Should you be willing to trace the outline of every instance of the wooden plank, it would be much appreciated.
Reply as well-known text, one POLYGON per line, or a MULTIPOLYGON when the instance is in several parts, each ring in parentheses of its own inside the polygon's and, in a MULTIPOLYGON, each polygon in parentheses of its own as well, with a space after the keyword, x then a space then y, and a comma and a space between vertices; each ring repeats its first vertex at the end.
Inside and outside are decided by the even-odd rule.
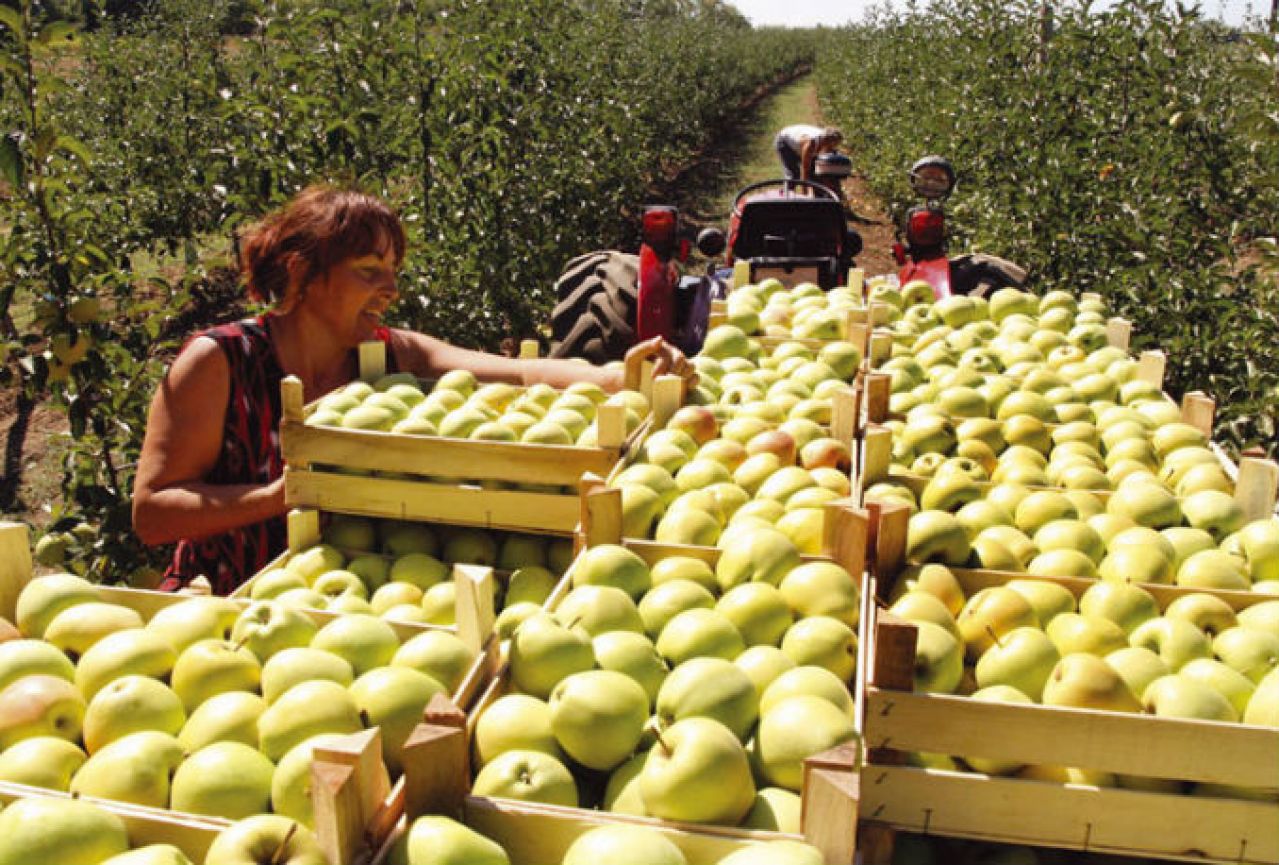
POLYGON ((169 844, 181 849, 193 862, 203 862, 209 847, 218 834, 230 825, 230 821, 215 818, 190 815, 91 797, 0 781, 0 803, 7 805, 21 799, 75 799, 95 805, 119 817, 124 822, 131 846, 137 847, 155 844, 169 844))
POLYGON ((872 364, 878 364, 891 358, 893 341, 893 336, 891 331, 877 329, 872 332, 870 339, 870 349, 868 353, 872 364))
MULTIPOLYGON (((874 506, 876 516, 873 521, 873 568, 878 577, 897 573, 905 563, 911 509, 904 504, 880 503, 874 506)), ((886 585, 891 581, 885 580, 886 585)))
MULTIPOLYGON (((681 405, 684 395, 684 380, 678 375, 660 375, 653 381, 652 413, 652 429, 663 429, 670 418, 681 405)), ((606 474, 608 469, 604 469, 600 474, 606 474)))
MULTIPOLYGON (((862 493, 873 484, 889 479, 889 469, 892 458, 892 431, 886 427, 872 424, 867 427, 863 438, 861 475, 862 493)), ((869 382, 872 377, 868 375, 868 396, 869 394, 869 382)))
POLYGON ((1157 386, 1162 390, 1166 371, 1166 354, 1160 350, 1143 351, 1139 358, 1136 379, 1157 386))
POLYGON ((1200 391, 1193 391, 1185 394, 1181 403, 1182 421, 1198 429, 1211 439, 1215 418, 1215 400, 1200 391))
POLYGON ((866 512, 854 509, 852 499, 842 499, 827 504, 823 509, 823 539, 822 554, 841 566, 858 580, 866 568, 868 523, 866 512))
POLYGON ((891 376, 881 373, 867 373, 865 384, 867 420, 871 423, 881 423, 887 418, 889 402, 891 395, 891 376))
POLYGON ((1245 456, 1240 460, 1235 495, 1235 499, 1241 507, 1247 520, 1251 521, 1273 516, 1275 512, 1276 495, 1279 490, 1279 466, 1274 461, 1245 456))
POLYGON ((605 475, 621 456, 617 449, 484 441, 312 426, 286 419, 280 426, 282 456, 291 467, 318 464, 366 470, 401 473, 409 470, 423 482, 431 482, 431 478, 458 478, 537 484, 573 484, 585 470, 605 475))
POLYGON ((807 842, 822 851, 823 861, 832 865, 850 865, 855 861, 858 794, 857 770, 860 756, 860 743, 855 741, 837 747, 805 760, 802 793, 801 821, 803 834, 807 842))
POLYGON ((30 580, 33 574, 32 552, 29 529, 24 523, 0 522, 0 616, 14 624, 17 599, 22 589, 30 580))
POLYGON ((477 656, 481 654, 485 642, 493 632, 496 616, 494 607, 495 585, 494 573, 492 567, 462 564, 454 564, 452 574, 456 590, 455 615, 458 637, 467 648, 477 656))
POLYGON ((1131 341, 1132 323, 1126 319, 1119 317, 1113 317, 1106 322, 1106 333, 1108 345, 1128 350, 1131 341))
POLYGON ((304 388, 301 380, 297 376, 289 375, 282 380, 281 385, 282 419, 300 423, 304 421, 306 415, 305 408, 304 388))
POLYGON ((1011 844, 1031 844, 1111 854, 1149 856, 1195 862, 1261 864, 1279 862, 1279 805, 1191 796, 1171 796, 1124 790, 1048 783, 901 767, 882 767, 864 773, 861 788, 863 818, 884 821, 906 831, 987 840, 1011 844))
POLYGON ((610 451, 619 450, 624 446, 627 437, 625 425, 626 419, 626 405, 615 398, 611 397, 599 406, 596 414, 597 438, 600 447, 610 451))
POLYGON ((438 695, 427 705, 423 723, 417 726, 406 741, 403 752, 404 810, 409 819, 425 814, 441 814, 458 818, 463 812, 463 800, 470 786, 470 764, 465 715, 454 705, 438 695))
POLYGON ((1030 764, 1066 765, 1132 775, 1247 786, 1274 786, 1279 762, 1279 730, 1240 724, 1152 717, 1144 715, 1047 706, 994 703, 949 695, 909 693, 903 690, 871 687, 867 697, 866 747, 992 758, 1030 764))
POLYGON ((519 358, 524 359, 535 359, 539 357, 540 351, 540 345, 536 339, 525 339, 520 341, 519 358))
POLYGON ((339 863, 354 862, 365 846, 365 831, 386 798, 390 787, 386 768, 382 761, 381 731, 375 727, 347 737, 341 742, 314 748, 312 768, 312 799, 316 837, 330 862, 339 863))
POLYGON ((606 486, 597 478, 590 479, 584 478, 581 502, 581 531, 586 548, 604 544, 617 544, 622 542, 622 502, 620 489, 606 486))
POLYGON ((732 277, 732 288, 736 289, 751 283, 751 264, 749 260, 739 260, 734 262, 732 277))
POLYGON ((578 521, 579 504, 576 496, 503 490, 483 490, 472 486, 426 483, 386 478, 359 478, 326 472, 297 470, 285 467, 286 501, 292 507, 309 507, 327 511, 383 518, 446 522, 453 524, 567 535, 573 531, 578 521))
POLYGON ((360 379, 371 384, 386 375, 387 366, 386 357, 386 343, 380 340, 372 340, 360 343, 358 360, 360 379))
POLYGON ((603 825, 630 824, 652 829, 666 836, 680 848, 689 862, 707 863, 716 862, 745 846, 762 841, 797 840, 796 836, 783 833, 679 823, 648 818, 502 799, 470 796, 465 799, 465 823, 498 843, 506 850, 512 865, 543 865, 562 861, 569 847, 584 832, 603 825))
POLYGON ((858 267, 851 267, 848 272, 846 282, 846 286, 860 296, 864 294, 865 282, 865 272, 864 268, 858 267))
POLYGON ((846 387, 836 390, 832 397, 830 436, 847 445, 851 453, 855 445, 859 422, 859 411, 858 390, 852 387, 846 387))
POLYGON ((296 554, 320 543, 322 539, 320 527, 319 512, 313 509, 291 509, 287 516, 287 523, 288 553, 296 554))

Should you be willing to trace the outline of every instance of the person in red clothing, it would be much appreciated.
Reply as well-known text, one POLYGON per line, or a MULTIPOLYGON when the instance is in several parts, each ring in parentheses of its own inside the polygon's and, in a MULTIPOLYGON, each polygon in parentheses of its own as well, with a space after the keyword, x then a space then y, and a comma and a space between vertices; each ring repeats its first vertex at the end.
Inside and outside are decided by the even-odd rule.
MULTIPOLYGON (((397 215, 381 200, 357 191, 314 185, 248 230, 241 245, 241 270, 251 297, 274 307, 264 316, 204 331, 187 341, 153 397, 134 484, 133 519, 135 532, 146 545, 178 544, 163 586, 177 589, 199 574, 207 577, 218 594, 228 593, 285 549, 283 464, 279 448, 280 382, 288 374, 300 378, 308 402, 358 377, 357 345, 375 338, 387 343, 388 367, 432 380, 453 369, 468 369, 482 380, 560 386, 587 380, 613 392, 621 387, 623 371, 552 359, 517 359, 460 348, 424 334, 383 326, 383 317, 399 295, 396 279, 405 254, 406 237, 397 215)), ((653 358, 656 370, 694 378, 693 368, 681 353, 658 338, 633 347, 627 358, 653 358)))

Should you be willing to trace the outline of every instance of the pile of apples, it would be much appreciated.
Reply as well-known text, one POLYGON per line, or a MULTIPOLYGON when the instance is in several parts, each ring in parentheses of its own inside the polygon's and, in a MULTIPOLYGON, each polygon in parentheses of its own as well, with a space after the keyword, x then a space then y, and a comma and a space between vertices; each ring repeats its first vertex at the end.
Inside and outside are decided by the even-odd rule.
POLYGON ((249 584, 249 596, 254 600, 273 600, 285 607, 321 609, 337 613, 362 613, 407 623, 452 626, 455 622, 456 589, 450 573, 453 563, 494 567, 497 572, 495 607, 504 614, 503 629, 540 608, 572 561, 572 541, 568 538, 391 520, 376 520, 332 514, 323 533, 323 542, 293 554, 281 566, 260 573, 249 584))
MULTIPOLYGON (((609 398, 606 392, 592 383, 575 383, 561 392, 544 383, 522 387, 505 383, 480 384, 468 370, 453 370, 443 375, 429 391, 411 374, 399 373, 386 376, 372 384, 357 380, 320 399, 306 421, 307 425, 497 442, 524 442, 533 444, 595 446, 597 442, 596 414, 598 405, 609 398)), ((623 391, 613 397, 626 405, 626 431, 636 430, 649 409, 646 399, 636 391, 623 391)))
MULTIPOLYGON (((738 533, 713 566, 697 558, 670 555, 651 566, 625 546, 605 544, 584 550, 569 573, 571 589, 554 607, 523 622, 510 639, 505 693, 483 706, 474 730, 475 794, 605 810, 686 822, 744 826, 798 833, 803 759, 855 737, 850 686, 855 667, 858 590, 853 576, 832 561, 803 561, 796 546, 777 530, 752 526, 738 533)), ((569 858, 565 862, 609 861, 569 858)))
POLYGON ((389 622, 368 614, 348 614, 323 622, 273 600, 244 602, 215 597, 190 597, 163 608, 147 621, 131 608, 103 601, 97 586, 69 573, 35 577, 20 593, 7 641, 0 643, 0 776, 2 780, 147 806, 234 819, 270 812, 311 825, 310 772, 313 748, 331 738, 380 725, 386 765, 398 773, 400 748, 432 695, 452 693, 476 658, 455 634, 440 629, 424 630, 403 642, 389 622))
MULTIPOLYGON (((1028 703, 1279 727, 1279 600, 1265 600, 1237 612, 1226 602, 1206 592, 1182 595, 1162 609, 1151 594, 1137 584, 1100 580, 1078 597, 1057 583, 1020 578, 967 595, 950 569, 934 563, 896 586, 890 611, 918 627, 915 673, 916 691, 967 694, 974 699, 1017 704, 1028 703)), ((1029 766, 953 754, 973 771, 1170 792, 1187 792, 1188 784, 1059 767, 1029 766)), ((1200 784, 1193 789, 1199 795, 1236 796, 1279 802, 1279 788, 1257 789, 1200 784)), ((953 769, 958 765, 950 755, 916 755, 922 764, 953 769)))
MULTIPOLYGON (((788 291, 778 279, 767 278, 754 285, 745 285, 733 290, 726 302, 727 323, 747 336, 758 335, 777 338, 824 340, 838 340, 843 338, 850 310, 866 308, 859 292, 844 286, 825 291, 811 282, 800 283, 788 291)), ((712 354, 717 354, 718 343, 708 340, 712 354)))

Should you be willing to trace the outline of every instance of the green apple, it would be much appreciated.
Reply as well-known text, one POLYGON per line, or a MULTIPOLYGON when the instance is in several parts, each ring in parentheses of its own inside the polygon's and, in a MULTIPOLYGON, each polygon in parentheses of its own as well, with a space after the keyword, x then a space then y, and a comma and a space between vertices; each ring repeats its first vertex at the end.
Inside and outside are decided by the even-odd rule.
POLYGON ((288 818, 277 815, 260 814, 237 821, 218 835, 210 846, 204 862, 222 865, 328 865, 328 858, 312 831, 288 818))
POLYGON ((639 778, 649 753, 647 750, 641 750, 614 770, 609 776, 601 805, 602 810, 637 816, 649 816, 644 806, 639 787, 639 778))
POLYGON ((172 774, 183 758, 183 749, 176 739, 167 734, 155 731, 144 731, 130 734, 108 744, 92 755, 73 776, 69 791, 74 795, 86 795, 163 809, 168 807, 172 774))
POLYGON ((25 739, 41 736, 51 736, 71 741, 79 740, 86 708, 84 699, 76 687, 65 678, 41 673, 34 673, 18 679, 0 691, 0 750, 4 750, 25 739))
POLYGON ((1160 678, 1148 685, 1141 698, 1146 712, 1159 717, 1185 718, 1235 723, 1239 720, 1238 714, 1227 699, 1216 690, 1203 682, 1176 674, 1171 674, 1160 678))
POLYGON ((1183 587, 1248 591, 1251 585, 1246 562, 1241 558, 1220 550, 1213 549, 1198 552, 1191 555, 1181 564, 1176 573, 1176 584, 1183 587))
POLYGON ((472 795, 489 796, 577 808, 579 799, 575 779, 562 762, 544 752, 533 750, 511 750, 502 752, 484 765, 475 778, 472 788, 472 795))
POLYGON ((1131 646, 1148 648, 1157 653, 1174 673, 1194 658, 1211 657, 1214 645, 1203 632, 1188 622, 1159 617, 1144 622, 1130 633, 1129 642, 1131 646))
POLYGON ((1157 482, 1125 481, 1110 495, 1105 512, 1129 517, 1140 525, 1157 529, 1162 529, 1179 524, 1182 519, 1181 507, 1172 492, 1157 482))
POLYGON ((1248 561, 1251 579, 1255 582, 1261 582, 1279 579, 1279 519, 1269 518, 1250 522, 1239 532, 1240 546, 1243 554, 1248 561))
POLYGON ((678 580, 686 580, 697 584, 711 592, 719 592, 713 568, 703 560, 684 556, 667 556, 653 565, 651 571, 651 584, 655 588, 665 583, 678 580))
POLYGON ((121 631, 103 638, 86 652, 75 667, 75 682, 88 700, 111 680, 127 675, 141 675, 164 680, 171 674, 177 656, 171 644, 158 633, 142 628, 121 631))
POLYGON ((171 686, 182 701, 185 710, 190 713, 211 696, 230 691, 257 691, 260 683, 261 667, 257 657, 248 649, 220 639, 204 639, 193 643, 179 654, 171 676, 171 686))
POLYGON ((512 571, 507 583, 506 600, 507 605, 526 601, 540 604, 544 603, 559 582, 559 578, 544 566, 538 565, 526 565, 512 571))
POLYGON ((1069 613, 1056 616, 1045 631, 1062 656, 1077 653, 1088 653, 1103 657, 1127 645, 1126 635, 1122 627, 1111 619, 1098 615, 1090 617, 1075 613, 1069 613))
POLYGON ((57 573, 33 578, 23 587, 16 602, 14 622, 24 637, 42 639, 47 628, 56 616, 64 610, 81 603, 100 601, 98 587, 82 578, 68 573, 57 573))
POLYGON ((61 678, 69 682, 76 680, 77 670, 64 653, 44 641, 33 639, 15 639, 0 644, 0 690, 28 675, 41 674, 61 678))
POLYGON ((143 619, 136 611, 120 605, 95 601, 86 601, 68 607, 57 614, 48 625, 44 632, 44 639, 74 660, 80 657, 97 642, 109 634, 123 630, 144 627, 143 619))
POLYGON ((967 658, 973 662, 992 646, 996 639, 1019 627, 1039 625, 1034 609, 1022 595, 1004 586, 995 586, 978 591, 967 602, 957 618, 967 658))
POLYGON ((156 633, 168 640, 179 655, 192 644, 205 639, 224 640, 228 638, 236 620, 241 612, 241 608, 229 599, 207 596, 187 599, 157 611, 147 623, 146 629, 156 633))
POLYGON ((593 636, 611 631, 622 630, 640 632, 644 631, 644 623, 634 601, 626 592, 613 586, 588 584, 579 586, 571 590, 558 605, 553 616, 567 627, 579 626, 593 636))
MULTIPOLYGON (((1047 680, 1060 660, 1061 654, 1054 640, 1042 630, 1032 627, 1019 627, 1005 634, 981 655, 975 667, 975 681, 982 690, 999 685, 1010 686, 1034 701, 1040 701, 1047 680)), ((1067 613, 1053 619, 1054 622, 1067 615, 1075 615, 1067 613)))
POLYGON ((556 685, 548 700, 551 712, 552 729, 559 744, 570 757, 589 768, 605 771, 620 765, 634 750, 640 740, 648 715, 648 697, 638 683, 623 674, 607 670, 589 670, 568 676, 556 685))
POLYGON ((810 665, 794 667, 782 673, 766 688, 759 701, 759 713, 766 713, 770 708, 788 697, 804 694, 821 697, 853 718, 854 711, 853 700, 848 688, 836 675, 824 668, 810 665))
POLYGON ((1124 647, 1106 655, 1105 660, 1121 677, 1134 695, 1143 694, 1147 686, 1155 680, 1172 672, 1164 661, 1150 649, 1142 647, 1124 647))
POLYGON ((40 863, 63 865, 96 865, 128 851, 130 844, 125 824, 119 816, 92 804, 64 798, 29 798, 18 800, 9 805, 0 816, 0 865, 34 865, 40 863))
POLYGON ((842 743, 855 739, 857 735, 853 722, 849 715, 826 700, 812 695, 797 695, 781 700, 762 714, 754 742, 754 754, 763 777, 770 783, 794 791, 799 791, 802 785, 804 760, 842 743))
POLYGON ((1125 635, 1130 634, 1142 623, 1159 615, 1158 603, 1151 594, 1138 586, 1127 583, 1099 582, 1089 587, 1079 600, 1079 610, 1081 615, 1089 619, 1105 618, 1119 626, 1125 635))
POLYGON ((1165 558, 1158 548, 1134 543, 1115 545, 1106 554, 1097 570, 1097 576, 1104 581, 1112 583, 1135 583, 1172 584, 1174 575, 1174 570, 1171 562, 1165 558))
POLYGON ((276 766, 253 747, 237 742, 217 742, 193 753, 178 766, 172 778, 170 804, 175 811, 219 817, 236 821, 269 810, 272 776, 276 766))
POLYGON ((182 850, 172 844, 149 844, 105 860, 101 865, 194 865, 182 850))
POLYGON ((730 588, 717 602, 715 609, 732 622, 748 645, 776 645, 793 621, 792 611, 785 596, 777 587, 765 582, 749 582, 730 588))
POLYGON ((371 669, 388 665, 401 644, 393 628, 381 619, 371 615, 351 614, 334 619, 318 630, 309 647, 334 653, 349 662, 357 677, 371 669))
POLYGON ((650 639, 645 635, 628 631, 613 631, 601 634, 592 640, 592 647, 598 668, 625 674, 641 685, 649 699, 651 706, 656 699, 659 691, 669 672, 669 668, 650 639))
POLYGON ((1137 697, 1133 695, 1124 679, 1102 658, 1085 652, 1064 656, 1054 669, 1044 687, 1043 705, 1093 709, 1105 711, 1140 712, 1142 707, 1137 697))
POLYGON ((95 694, 86 708, 83 724, 83 738, 87 752, 92 755, 109 743, 126 735, 146 730, 153 730, 176 736, 186 722, 186 715, 181 700, 169 687, 157 680, 144 676, 130 675, 113 680, 95 694))
POLYGON ((368 595, 368 589, 359 576, 347 570, 339 569, 324 573, 316 578, 311 588, 331 603, 339 598, 355 598, 367 601, 368 595))
POLYGON ((317 627, 307 615, 297 610, 289 609, 273 601, 259 601, 252 604, 242 613, 232 630, 231 641, 245 646, 264 662, 283 649, 307 646, 317 634, 317 627))
POLYGON ((677 845, 658 829, 635 825, 619 824, 599 826, 584 832, 570 845, 562 861, 562 865, 597 865, 601 863, 642 862, 646 865, 687 865, 687 860, 677 845))
POLYGON ((914 689, 919 692, 952 693, 958 688, 964 673, 964 663, 963 644, 953 633, 930 621, 920 621, 916 623, 917 635, 913 673, 914 689))
POLYGON ((719 721, 741 739, 746 739, 758 715, 758 700, 753 683, 745 671, 725 659, 713 657, 698 657, 687 660, 675 667, 667 677, 658 693, 655 706, 658 719, 666 726, 688 717, 707 717, 719 721))
POLYGON ((964 589, 947 566, 936 564, 929 564, 920 569, 913 578, 900 581, 899 586, 902 591, 919 589, 933 595, 942 601, 953 616, 958 616, 966 601, 964 589))
POLYGON ((693 608, 680 612, 672 617, 662 629, 656 642, 657 651, 673 666, 695 657, 710 656, 732 661, 746 648, 744 640, 734 624, 724 614, 713 609, 693 608))
POLYGON ((1180 669, 1177 674, 1180 678, 1193 680, 1212 688, 1228 701, 1239 718, 1243 717, 1247 706, 1256 689, 1255 684, 1241 673, 1215 659, 1199 658, 1189 662, 1180 669))
POLYGON ((190 715, 178 736, 179 741, 186 751, 193 752, 219 741, 241 742, 257 749, 259 742, 257 720, 267 707, 266 701, 257 694, 246 691, 228 691, 216 695, 204 701, 190 715))
POLYGON ((856 663, 857 637, 853 629, 840 620, 827 616, 812 616, 798 620, 788 629, 781 642, 780 650, 798 665, 814 665, 825 667, 844 681, 851 681, 856 663))
MULTIPOLYGON (((649 752, 639 778, 640 793, 647 812, 662 819, 699 823, 738 824, 748 811, 754 800, 755 788, 746 751, 737 737, 719 722, 708 718, 691 717, 679 721, 661 731, 657 742, 649 752)), ((839 711, 818 698, 791 698, 813 700, 838 715, 839 711)))
POLYGON ((437 694, 447 694, 444 685, 425 673, 404 666, 390 666, 371 670, 363 674, 350 685, 349 691, 366 726, 380 726, 384 761, 393 774, 399 774, 404 743, 417 725, 421 722, 426 704, 437 694))
POLYGON ((686 610, 697 608, 710 609, 715 606, 715 597, 704 584, 683 578, 674 578, 658 583, 640 599, 638 610, 646 633, 655 638, 674 616, 686 610))
POLYGON ((1279 727, 1279 674, 1272 670, 1257 683, 1257 688, 1249 702, 1243 717, 1244 724, 1274 727, 1279 727))
POLYGON ((319 544, 298 552, 290 557, 285 566, 288 570, 303 578, 309 586, 319 575, 331 570, 342 567, 345 562, 345 556, 335 548, 327 544, 319 544))
POLYGON ((944 603, 934 595, 928 592, 916 589, 907 591, 894 601, 889 611, 898 617, 914 623, 930 622, 946 629, 958 640, 961 636, 956 620, 944 603))
POLYGON ((652 581, 648 566, 637 554, 620 545, 604 544, 586 549, 579 557, 572 570, 571 582, 574 587, 589 585, 610 586, 626 592, 632 599, 637 600, 651 587, 652 581))
POLYGON ((1279 636, 1267 632, 1254 630, 1241 625, 1218 634, 1211 644, 1212 654, 1233 669, 1243 674, 1253 682, 1257 684, 1279 665, 1279 636))
POLYGON ((797 618, 822 615, 833 617, 852 627, 857 625, 860 603, 859 590, 856 582, 846 569, 833 562, 806 562, 792 569, 783 576, 778 586, 782 596, 797 618))
POLYGON ((595 665, 588 634, 582 629, 565 627, 551 615, 538 613, 531 616, 516 629, 510 643, 509 661, 513 681, 520 690, 545 699, 559 681, 571 674, 591 669, 595 665))
POLYGON ((278 761, 290 748, 307 739, 324 733, 349 734, 363 729, 359 709, 353 696, 344 686, 323 679, 296 684, 273 702, 258 718, 260 749, 271 761, 278 761))
POLYGON ((1075 596, 1065 587, 1057 583, 1047 581, 1018 579, 1007 582, 1006 587, 1016 592, 1026 599, 1031 606, 1041 627, 1045 627, 1058 614, 1076 611, 1077 603, 1075 596))
POLYGON ((86 755, 77 745, 64 739, 51 736, 36 736, 16 743, 0 754, 0 781, 63 791, 68 790, 72 776, 86 760, 86 755))
POLYGON ((388 573, 388 584, 403 583, 414 586, 424 592, 428 589, 448 579, 450 570, 444 562, 430 554, 419 552, 411 552, 399 556, 392 564, 388 573))
MULTIPOLYGON (((1243 622, 1246 611, 1237 618, 1234 609, 1227 603, 1217 596, 1205 593, 1192 593, 1177 597, 1168 605, 1164 612, 1166 618, 1185 621, 1197 627, 1211 638, 1223 631, 1243 622)), ((1279 613, 1279 604, 1275 604, 1275 610, 1279 613)))
MULTIPOLYGON (((1279 637, 1279 601, 1272 600, 1254 604, 1240 611, 1237 617, 1237 623, 1245 627, 1270 633, 1279 637)), ((1223 618, 1220 623, 1228 627, 1227 620, 1223 618)))
POLYGON ((774 529, 761 529, 738 535, 731 546, 725 547, 715 567, 716 579, 721 590, 726 591, 743 583, 755 581, 778 585, 789 572, 801 564, 799 551, 795 544, 781 532, 774 529))
MULTIPOLYGON (((766 787, 758 790, 751 808, 742 822, 742 827, 748 829, 783 832, 797 835, 801 833, 802 800, 796 793, 779 787, 766 787)), ((817 864, 823 860, 817 859, 817 864)))
POLYGON ((476 759, 481 766, 503 753, 510 751, 539 751, 558 758, 562 753, 552 729, 550 707, 546 702, 524 694, 507 694, 497 699, 482 711, 475 726, 474 738, 476 759))
POLYGON ((796 666, 795 662, 778 648, 770 646, 754 646, 748 648, 732 662, 745 672, 754 685, 757 697, 761 697, 764 690, 782 673, 796 666))
POLYGON ((450 632, 439 630, 428 630, 414 636, 402 644, 392 658, 391 665, 407 667, 426 674, 442 684, 451 694, 459 687, 475 662, 475 653, 464 644, 458 636, 450 632))
POLYGON ((933 562, 954 566, 965 564, 971 551, 969 539, 963 524, 952 513, 924 510, 911 516, 908 524, 907 561, 917 564, 933 562))
POLYGON ((304 681, 323 679, 347 686, 354 680, 354 674, 350 664, 337 655, 317 649, 291 647, 277 652, 263 666, 261 674, 261 688, 263 696, 270 704, 293 686, 304 681))

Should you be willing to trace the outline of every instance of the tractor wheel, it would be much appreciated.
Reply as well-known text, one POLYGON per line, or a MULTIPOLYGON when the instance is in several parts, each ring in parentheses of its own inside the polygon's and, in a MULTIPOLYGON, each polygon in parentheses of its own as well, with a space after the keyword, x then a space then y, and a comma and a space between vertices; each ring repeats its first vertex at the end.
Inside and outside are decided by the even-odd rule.
POLYGON ((622 358, 633 342, 638 272, 638 256, 617 252, 595 252, 573 259, 556 284, 557 302, 552 314, 552 357, 581 357, 597 364, 622 358))

